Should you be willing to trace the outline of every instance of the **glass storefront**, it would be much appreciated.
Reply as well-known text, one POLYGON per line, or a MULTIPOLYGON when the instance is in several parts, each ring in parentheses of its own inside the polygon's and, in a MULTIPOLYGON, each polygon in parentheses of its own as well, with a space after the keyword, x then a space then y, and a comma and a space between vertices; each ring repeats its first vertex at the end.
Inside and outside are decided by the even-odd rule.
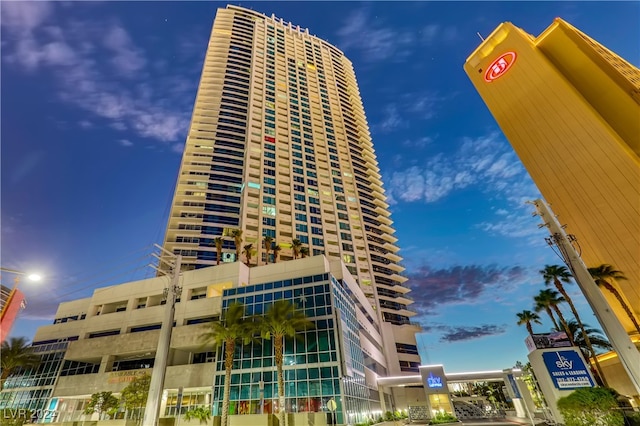
MULTIPOLYGON (((337 419, 339 423, 364 421, 369 418, 372 405, 379 406, 379 401, 368 399, 375 394, 366 387, 364 376, 364 356, 359 343, 358 324, 353 302, 339 281, 326 273, 317 275, 225 290, 223 297, 223 310, 233 302, 244 303, 248 315, 264 313, 275 300, 286 299, 304 312, 315 325, 315 329, 300 332, 295 339, 285 340, 283 369, 286 412, 291 413, 316 412, 328 412, 326 404, 333 397, 337 403, 337 419)), ((229 414, 278 413, 278 394, 277 373, 274 361, 272 341, 237 346, 231 380, 229 414)), ((223 349, 218 354, 213 397, 213 411, 216 415, 221 412, 224 377, 223 349)))

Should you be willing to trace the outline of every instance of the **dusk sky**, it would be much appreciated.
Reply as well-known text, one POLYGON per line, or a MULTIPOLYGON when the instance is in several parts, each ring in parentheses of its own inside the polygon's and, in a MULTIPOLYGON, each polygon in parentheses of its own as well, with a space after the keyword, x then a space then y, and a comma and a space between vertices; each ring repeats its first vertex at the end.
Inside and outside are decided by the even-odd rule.
MULTIPOLYGON (((336 45, 353 62, 392 212, 398 243, 416 303, 412 306, 425 332, 418 338, 423 364, 444 364, 447 372, 509 368, 519 360, 526 363, 525 328, 516 326, 516 313, 533 307, 532 298, 544 285, 538 270, 561 261, 543 240, 547 235, 524 201, 539 198, 539 193, 464 72, 463 63, 470 54, 501 22, 510 21, 536 37, 559 16, 636 65, 640 65, 640 2, 274 2, 236 3, 287 20, 336 45)), ((215 11, 227 3, 207 2, 1 2, 1 257, 2 267, 42 273, 44 280, 38 284, 21 282, 28 301, 11 334, 32 339, 38 326, 51 323, 58 303, 89 296, 95 288, 152 276, 156 273, 150 268, 152 244, 162 242, 186 133, 215 11)), ((589 326, 600 328, 575 284, 567 286, 589 326)), ((544 323, 533 330, 549 331, 551 322, 541 313, 544 323)), ((2 283, 11 285, 12 275, 3 274, 2 283)))

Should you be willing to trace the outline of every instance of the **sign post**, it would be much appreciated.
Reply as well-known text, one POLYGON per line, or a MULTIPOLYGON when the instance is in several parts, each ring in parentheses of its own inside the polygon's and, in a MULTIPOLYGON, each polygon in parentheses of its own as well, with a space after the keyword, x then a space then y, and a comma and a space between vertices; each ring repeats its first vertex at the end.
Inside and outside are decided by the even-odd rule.
POLYGON ((595 382, 579 349, 574 347, 556 348, 537 349, 530 353, 528 357, 554 420, 559 423, 564 423, 563 418, 557 407, 557 400, 568 395, 578 388, 595 386, 595 382))

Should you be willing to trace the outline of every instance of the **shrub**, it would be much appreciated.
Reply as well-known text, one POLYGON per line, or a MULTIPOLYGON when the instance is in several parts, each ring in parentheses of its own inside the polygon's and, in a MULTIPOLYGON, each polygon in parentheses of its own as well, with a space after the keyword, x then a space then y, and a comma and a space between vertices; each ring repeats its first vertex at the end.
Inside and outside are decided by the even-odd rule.
POLYGON ((445 412, 439 412, 431 419, 430 424, 439 424, 457 422, 458 420, 456 417, 449 413, 445 412))
POLYGON ((209 407, 200 406, 191 409, 186 412, 184 416, 187 421, 193 419, 197 419, 200 423, 204 423, 206 424, 211 417, 211 413, 209 407))
POLYGON ((564 418, 566 426, 624 426, 624 418, 618 409, 615 391, 607 388, 580 388, 565 397, 560 398, 557 402, 558 409, 564 418))
POLYGON ((626 416, 626 426, 640 426, 640 413, 636 412, 634 413, 627 413, 626 416))

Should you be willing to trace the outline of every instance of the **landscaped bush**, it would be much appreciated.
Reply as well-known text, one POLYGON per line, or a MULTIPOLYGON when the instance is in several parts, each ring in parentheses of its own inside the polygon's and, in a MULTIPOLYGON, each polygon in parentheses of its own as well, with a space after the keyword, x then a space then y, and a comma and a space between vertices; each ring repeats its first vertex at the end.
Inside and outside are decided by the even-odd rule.
POLYGON ((430 424, 440 424, 456 422, 459 420, 456 417, 449 413, 445 412, 439 412, 431 419, 430 424))
POLYGON ((636 412, 634 413, 626 413, 625 417, 626 421, 625 426, 640 426, 640 413, 636 412))
POLYGON ((564 418, 566 426, 624 426, 624 417, 618 409, 618 405, 615 391, 605 388, 580 388, 565 397, 560 398, 557 402, 558 409, 564 418))
POLYGON ((211 413, 209 407, 198 406, 189 410, 184 414, 185 420, 189 421, 193 419, 199 420, 199 423, 205 424, 209 421, 211 417, 211 413))

